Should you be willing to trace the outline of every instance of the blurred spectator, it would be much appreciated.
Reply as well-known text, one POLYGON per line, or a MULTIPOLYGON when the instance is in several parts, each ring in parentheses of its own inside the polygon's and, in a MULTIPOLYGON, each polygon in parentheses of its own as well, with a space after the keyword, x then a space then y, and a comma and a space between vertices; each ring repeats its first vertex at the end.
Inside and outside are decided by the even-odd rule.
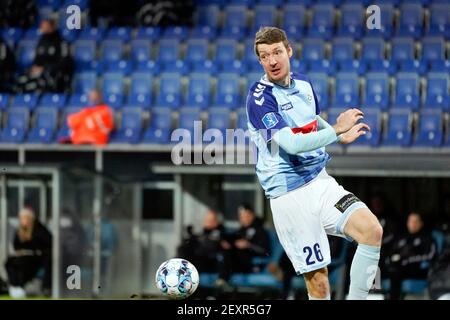
POLYGON ((52 240, 50 232, 35 218, 35 214, 33 210, 29 208, 24 208, 19 213, 19 227, 14 236, 13 245, 15 251, 13 256, 9 257, 6 263, 6 268, 8 276, 9 288, 10 297, 17 298, 25 297, 26 293, 24 288, 26 284, 35 278, 41 271, 43 272, 42 283, 42 293, 47 296, 50 296, 51 288, 51 256, 52 240))
POLYGON ((445 235, 445 239, 442 252, 438 256, 436 260, 432 264, 428 276, 428 291, 431 299, 439 299, 445 295, 449 295, 450 293, 450 231, 448 228, 448 224, 445 224, 444 228, 441 230, 446 232, 445 235))
POLYGON ((397 300, 401 298, 401 288, 403 279, 426 279, 430 264, 436 253, 436 246, 433 240, 431 233, 426 231, 424 227, 424 223, 421 215, 414 211, 408 215, 407 222, 407 234, 396 239, 389 257, 388 258, 388 273, 390 280, 390 293, 389 298, 392 300, 397 300))
POLYGON ((226 239, 226 234, 225 229, 221 221, 219 213, 211 209, 206 214, 204 220, 202 233, 198 235, 193 234, 191 226, 187 228, 187 235, 178 249, 178 256, 183 257, 193 263, 197 268, 199 272, 204 272, 219 273, 223 268, 223 258, 222 258, 224 247, 230 246, 226 239))
POLYGON ((41 36, 37 44, 35 58, 33 64, 27 74, 19 77, 16 90, 17 93, 30 92, 67 92, 70 88, 71 81, 73 70, 73 61, 70 55, 69 45, 62 39, 54 21, 49 19, 41 21, 40 28, 41 36))
POLYGON ((16 27, 20 28, 27 29, 34 26, 36 21, 37 13, 37 8, 34 0, 0 0, 0 27, 16 27))
POLYGON ((191 26, 193 22, 192 18, 195 6, 193 0, 180 1, 174 0, 166 0, 162 1, 156 0, 145 0, 138 13, 137 14, 137 19, 140 26, 161 26, 184 25, 191 26))
POLYGON ((14 55, 5 41, 0 37, 0 92, 10 92, 12 89, 11 82, 12 84, 12 77, 14 72, 15 64, 15 60, 14 55))
POLYGON ((101 26, 105 27, 106 25, 111 26, 126 26, 133 25, 134 21, 134 17, 138 9, 138 0, 129 0, 125 1, 121 0, 96 0, 94 1, 90 1, 90 7, 89 14, 91 25, 95 27, 101 26))
POLYGON ((381 272, 381 278, 387 278, 386 265, 386 260, 389 256, 392 250, 394 243, 395 238, 398 231, 397 224, 390 216, 396 216, 392 212, 393 206, 389 205, 388 202, 383 194, 378 193, 371 196, 369 203, 369 207, 374 214, 378 219, 380 223, 383 228, 383 236, 381 249, 380 256, 379 265, 381 272), (389 208, 389 212, 388 212, 386 208, 389 208))
POLYGON ((95 90, 90 91, 88 95, 89 106, 95 106, 102 105, 104 104, 102 95, 100 91, 95 89, 95 90))
POLYGON ((226 285, 231 273, 248 273, 261 271, 262 266, 255 265, 252 260, 255 257, 268 257, 270 254, 270 239, 268 234, 264 227, 261 219, 257 217, 252 208, 247 204, 241 204, 238 209, 239 222, 241 226, 232 237, 231 243, 224 242, 224 268, 220 274, 217 284, 220 287, 226 285))

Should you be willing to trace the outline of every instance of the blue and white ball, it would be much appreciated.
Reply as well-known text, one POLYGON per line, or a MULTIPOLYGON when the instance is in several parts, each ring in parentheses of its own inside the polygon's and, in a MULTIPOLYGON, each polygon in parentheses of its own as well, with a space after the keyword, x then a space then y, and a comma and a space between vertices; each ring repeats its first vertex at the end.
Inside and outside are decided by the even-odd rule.
POLYGON ((174 258, 166 261, 161 264, 156 273, 155 281, 158 288, 163 294, 172 299, 183 299, 188 297, 196 291, 199 283, 199 275, 197 270, 194 265, 185 259, 178 258, 174 258))

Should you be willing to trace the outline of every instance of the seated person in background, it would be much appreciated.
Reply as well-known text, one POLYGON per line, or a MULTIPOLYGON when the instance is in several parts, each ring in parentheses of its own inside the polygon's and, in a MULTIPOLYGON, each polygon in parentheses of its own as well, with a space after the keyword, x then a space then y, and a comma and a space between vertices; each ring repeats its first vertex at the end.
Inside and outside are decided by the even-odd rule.
POLYGON ((14 236, 13 245, 15 252, 13 256, 9 257, 6 263, 6 269, 8 276, 9 286, 9 293, 11 297, 16 298, 25 297, 25 293, 24 286, 30 281, 35 278, 39 270, 43 268, 44 272, 42 287, 42 293, 49 297, 51 290, 51 258, 52 240, 51 235, 47 228, 37 221, 33 210, 29 208, 24 208, 19 213, 19 227, 14 236))
POLYGON ((71 81, 73 70, 73 61, 70 54, 69 46, 62 38, 56 27, 55 21, 48 19, 42 21, 40 25, 40 31, 42 34, 37 44, 34 62, 27 74, 19 77, 16 88, 16 93, 33 92, 67 92, 70 88, 71 81))
POLYGON ((185 258, 194 264, 200 273, 201 272, 216 273, 223 269, 221 265, 223 262, 223 247, 230 244, 225 240, 226 236, 225 229, 220 220, 220 214, 210 208, 204 217, 203 228, 201 235, 194 235, 192 232, 192 227, 188 227, 188 236, 178 248, 178 256, 185 258))
POLYGON ((15 62, 14 53, 10 49, 6 43, 0 35, 0 93, 9 92, 12 90, 11 81, 12 77, 14 73, 15 66, 15 62))
POLYGON ((87 106, 93 106, 104 105, 103 98, 103 97, 100 91, 95 89, 93 90, 91 90, 88 95, 88 101, 89 105, 87 106))
POLYGON ((233 241, 230 243, 224 243, 224 268, 220 274, 217 285, 222 287, 227 281, 232 273, 248 273, 261 271, 261 266, 257 266, 252 263, 252 258, 257 257, 269 257, 270 253, 270 239, 266 230, 264 229, 262 220, 258 218, 252 208, 247 204, 242 204, 238 209, 239 222, 241 226, 232 237, 233 241))
POLYGON ((390 293, 389 298, 392 300, 397 300, 401 298, 401 291, 402 281, 409 278, 418 279, 426 279, 430 263, 433 259, 436 253, 436 247, 431 234, 424 229, 424 224, 421 215, 415 211, 408 214, 407 223, 407 234, 398 238, 395 242, 388 260, 388 275, 390 279, 390 293))

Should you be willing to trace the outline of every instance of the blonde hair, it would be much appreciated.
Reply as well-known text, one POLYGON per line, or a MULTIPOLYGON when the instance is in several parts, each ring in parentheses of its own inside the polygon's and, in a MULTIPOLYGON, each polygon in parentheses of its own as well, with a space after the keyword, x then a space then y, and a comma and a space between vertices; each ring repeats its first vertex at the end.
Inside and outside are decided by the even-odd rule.
POLYGON ((259 52, 257 46, 260 44, 272 44, 282 42, 287 50, 289 46, 289 42, 287 38, 286 34, 283 30, 276 27, 261 27, 255 36, 254 49, 255 53, 259 58, 259 52))

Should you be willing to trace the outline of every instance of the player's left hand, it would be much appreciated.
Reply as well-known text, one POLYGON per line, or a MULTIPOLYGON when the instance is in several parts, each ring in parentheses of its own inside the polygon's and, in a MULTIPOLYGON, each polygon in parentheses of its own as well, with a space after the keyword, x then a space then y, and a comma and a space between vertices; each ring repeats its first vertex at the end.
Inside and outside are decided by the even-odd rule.
POLYGON ((359 123, 355 125, 350 129, 350 130, 340 135, 340 139, 339 143, 343 144, 347 144, 351 143, 357 139, 359 137, 366 134, 367 131, 370 131, 370 127, 367 124, 363 123, 359 123))

